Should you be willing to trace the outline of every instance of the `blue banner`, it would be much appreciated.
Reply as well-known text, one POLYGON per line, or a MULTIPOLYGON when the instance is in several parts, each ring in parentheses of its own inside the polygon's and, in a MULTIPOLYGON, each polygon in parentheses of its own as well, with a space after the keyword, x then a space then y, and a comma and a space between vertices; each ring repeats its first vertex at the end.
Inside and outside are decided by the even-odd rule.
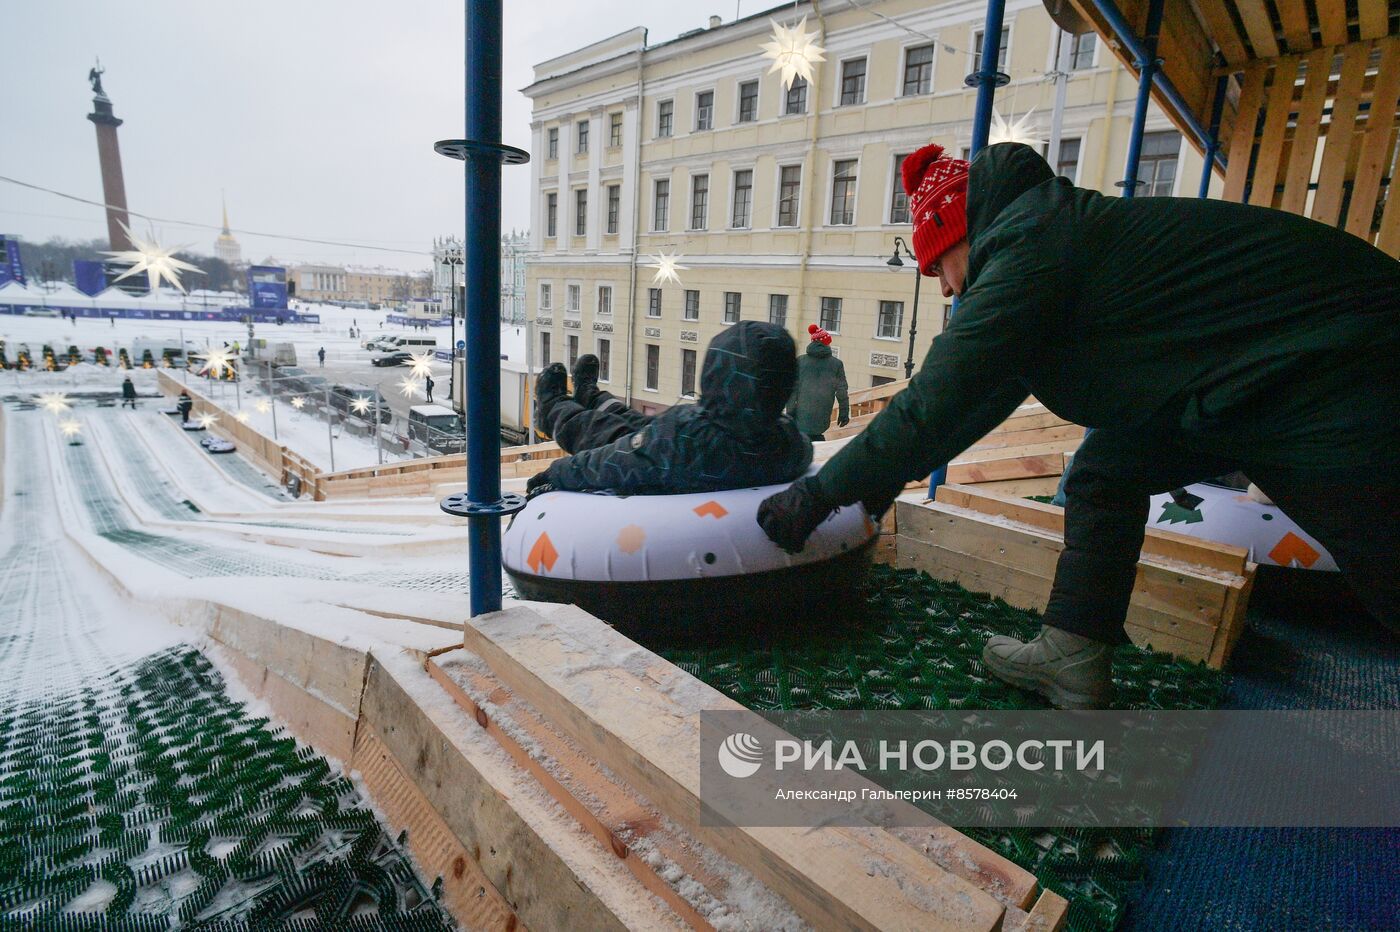
POLYGON ((254 309, 271 310, 287 308, 288 293, 285 269, 280 267, 262 266, 250 266, 247 271, 247 281, 250 304, 254 309))
POLYGON ((74 259, 73 264, 74 275, 76 287, 86 295, 95 296, 105 289, 108 284, 103 262, 96 260, 88 260, 74 259))
POLYGON ((26 283, 18 239, 10 235, 0 234, 0 285, 13 281, 22 284, 26 283))

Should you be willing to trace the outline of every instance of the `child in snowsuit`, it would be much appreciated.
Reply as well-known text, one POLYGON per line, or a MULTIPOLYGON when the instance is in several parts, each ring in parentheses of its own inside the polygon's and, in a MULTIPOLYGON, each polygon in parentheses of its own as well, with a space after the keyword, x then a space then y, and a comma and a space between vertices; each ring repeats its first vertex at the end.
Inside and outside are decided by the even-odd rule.
POLYGON ((130 406, 134 411, 137 406, 136 400, 137 394, 135 387, 129 376, 124 379, 121 387, 122 395, 122 407, 130 406))
POLYGON ((532 477, 527 487, 531 495, 550 490, 610 491, 622 494, 675 494, 781 483, 802 475, 812 460, 812 446, 783 411, 796 379, 795 343, 783 328, 765 322, 743 321, 718 334, 707 349, 701 376, 701 397, 696 404, 678 405, 657 416, 640 414, 597 386, 599 360, 590 354, 580 357, 575 366, 575 391, 571 398, 566 391, 567 370, 559 362, 547 368, 537 381, 538 424, 572 455, 554 461, 547 470, 532 477))

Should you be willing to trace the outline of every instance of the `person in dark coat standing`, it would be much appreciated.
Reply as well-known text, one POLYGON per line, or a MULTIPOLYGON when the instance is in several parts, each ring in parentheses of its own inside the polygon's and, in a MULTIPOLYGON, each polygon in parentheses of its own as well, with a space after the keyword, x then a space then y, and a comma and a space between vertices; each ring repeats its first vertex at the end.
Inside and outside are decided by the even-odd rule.
POLYGON ((830 334, 815 323, 807 327, 811 339, 804 354, 797 362, 797 382, 787 406, 787 414, 793 418, 799 428, 811 441, 821 441, 830 425, 833 405, 838 405, 837 426, 844 427, 849 421, 849 407, 847 382, 843 362, 832 354, 830 334))
POLYGON ((790 481, 805 472, 812 459, 812 446, 783 411, 796 377, 795 345, 786 330, 768 322, 743 321, 719 333, 708 346, 701 374, 701 393, 698 403, 677 405, 654 417, 635 411, 597 386, 599 359, 590 353, 576 360, 574 395, 567 394, 567 371, 560 362, 547 367, 536 382, 537 424, 571 455, 553 461, 548 469, 530 478, 527 488, 531 495, 550 490, 609 491, 624 494, 670 494, 721 490, 790 481))
POLYGON ((425 381, 426 399, 427 403, 433 403, 433 391, 435 386, 435 382, 430 375, 425 375, 425 381))
POLYGON ((1003 143, 985 148, 970 166, 931 145, 904 160, 904 186, 910 197, 920 272, 940 277, 944 297, 960 296, 959 307, 907 388, 820 471, 762 504, 758 517, 770 539, 795 552, 833 508, 861 500, 877 512, 886 509, 907 482, 929 474, 998 425, 1031 393, 1053 413, 1094 430, 1078 449, 1066 483, 1065 540, 1040 635, 1027 643, 995 636, 982 657, 994 674, 1067 707, 1098 707, 1111 700, 1111 646, 1127 641, 1123 628, 1152 495, 1239 469, 1332 554, 1358 596, 1377 618, 1400 629, 1400 269, 1400 264, 1362 239, 1288 212, 1213 200, 1109 197, 1074 187, 1024 144, 1003 143))
POLYGON ((326 351, 324 347, 319 347, 317 354, 319 367, 324 367, 324 363, 326 356, 326 351))
POLYGON ((192 398, 184 391, 182 391, 177 401, 176 407, 180 414, 182 420, 182 424, 188 423, 193 404, 192 398))
POLYGON ((126 376, 121 386, 122 400, 122 407, 130 406, 134 411, 137 406, 137 393, 130 376, 126 376))

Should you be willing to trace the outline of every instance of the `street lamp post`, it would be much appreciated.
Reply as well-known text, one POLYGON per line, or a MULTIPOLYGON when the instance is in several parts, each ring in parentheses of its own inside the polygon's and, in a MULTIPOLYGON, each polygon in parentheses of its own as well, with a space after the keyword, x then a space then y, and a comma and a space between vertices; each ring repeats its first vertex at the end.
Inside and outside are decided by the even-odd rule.
POLYGON ((449 348, 450 358, 449 381, 449 406, 455 408, 455 378, 456 360, 455 321, 458 305, 457 268, 464 263, 464 256, 459 252, 448 249, 444 257, 444 262, 448 265, 450 278, 449 289, 450 293, 449 308, 449 348))
POLYGON ((916 256, 912 252, 902 237, 896 236, 894 249, 891 257, 885 262, 890 269, 899 269, 905 265, 899 253, 902 246, 906 256, 914 263, 916 276, 912 310, 909 329, 909 341, 906 359, 904 364, 906 379, 912 378, 913 362, 917 321, 919 293, 922 275, 916 256))

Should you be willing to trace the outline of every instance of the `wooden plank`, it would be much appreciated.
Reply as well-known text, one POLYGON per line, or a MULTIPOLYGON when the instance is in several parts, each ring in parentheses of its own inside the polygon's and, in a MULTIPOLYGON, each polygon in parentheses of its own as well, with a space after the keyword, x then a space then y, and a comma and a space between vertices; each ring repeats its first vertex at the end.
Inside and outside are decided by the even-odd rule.
POLYGON ((965 464, 950 464, 947 471, 948 482, 967 483, 1061 475, 1064 469, 1065 458, 1063 453, 1035 456, 1004 458, 965 464))
POLYGON ((1279 57, 1279 50, 1270 17, 1263 0, 1236 0, 1235 5, 1252 48, 1254 59, 1273 59, 1279 57))
MULTIPOLYGON (((1080 444, 1081 439, 1071 439, 1028 443, 1006 447, 970 448, 953 459, 953 464, 967 464, 1009 459, 1021 459, 1039 457, 1052 457, 1074 452, 1080 444)), ((1018 434, 1033 434, 1036 432, 1014 432, 1018 434)))
POLYGON ((1212 667, 1223 668, 1245 627, 1246 612, 1248 603, 1257 574, 1257 564, 1249 563, 1243 575, 1241 585, 1230 587, 1220 624, 1220 629, 1207 662, 1212 667))
POLYGON ((1360 43, 1347 47, 1327 129, 1325 145, 1311 217, 1330 226, 1337 226, 1350 152, 1352 146, 1358 106, 1369 50, 1369 43, 1360 43))
POLYGON ((1386 203, 1376 244, 1378 248, 1393 258, 1400 259, 1400 179, 1392 178, 1387 194, 1386 203))
POLYGON ((1028 915, 1027 921, 1022 927, 1023 932, 1061 932, 1067 920, 1069 901, 1053 891, 1044 890, 1028 915))
POLYGON ((1352 191, 1346 226, 1348 232, 1370 240, 1375 207, 1380 193, 1382 177, 1390 167, 1392 150, 1392 135, 1397 101, 1400 97, 1400 38, 1392 37, 1381 42, 1381 60, 1373 92, 1352 191))
POLYGON ((1086 430, 1081 426, 1072 424, 1058 426, 1020 430, 995 431, 986 435, 971 446, 969 450, 1015 447, 1027 444, 1057 441, 1078 441, 1083 439, 1086 430))
POLYGON ((1259 110, 1263 100, 1264 81, 1270 68, 1267 62, 1253 61, 1246 69, 1239 99, 1238 112, 1229 146, 1227 171, 1223 193, 1224 201, 1242 202, 1248 174, 1259 110))
POLYGON ((1290 115, 1299 58, 1295 56, 1285 56, 1277 60, 1273 73, 1273 84, 1268 92, 1264 128, 1260 138, 1258 153, 1251 178, 1251 189, 1248 201, 1252 205, 1269 207, 1273 205, 1281 161, 1284 138, 1290 115))
POLYGON ((1358 16, 1359 38, 1363 40, 1381 38, 1387 35, 1389 31, 1389 13, 1387 0, 1358 0, 1358 16))
POLYGON ((815 926, 844 928, 999 929, 1004 909, 995 899, 965 880, 943 871, 906 845, 879 829, 714 827, 700 824, 698 745, 701 709, 741 709, 732 701, 573 606, 552 607, 547 615, 522 605, 469 619, 465 627, 466 648, 482 657, 501 681, 582 747, 701 840, 751 872, 815 926))
POLYGON ((1298 110, 1297 123, 1285 176, 1285 186, 1280 209, 1298 214, 1305 214, 1307 196, 1315 161, 1316 149, 1329 82, 1329 74, 1333 52, 1329 49, 1317 49, 1306 57, 1306 76, 1298 110))
POLYGON ((1297 54, 1309 51, 1314 47, 1305 0, 1274 0, 1279 13, 1284 35, 1290 53, 1297 54))
POLYGON ((1345 0, 1318 0, 1316 6, 1323 46, 1340 46, 1348 43, 1347 13, 1345 0))
POLYGON ((1057 475, 1037 478, 1005 480, 983 483, 979 483, 974 487, 978 489, 1018 498, 1029 496, 1052 496, 1056 493, 1060 480, 1057 475))
POLYGON ((1204 20, 1209 35, 1218 47, 1227 64, 1234 67, 1243 66, 1249 58, 1244 43, 1236 29, 1223 0, 1198 0, 1197 6, 1204 20))

